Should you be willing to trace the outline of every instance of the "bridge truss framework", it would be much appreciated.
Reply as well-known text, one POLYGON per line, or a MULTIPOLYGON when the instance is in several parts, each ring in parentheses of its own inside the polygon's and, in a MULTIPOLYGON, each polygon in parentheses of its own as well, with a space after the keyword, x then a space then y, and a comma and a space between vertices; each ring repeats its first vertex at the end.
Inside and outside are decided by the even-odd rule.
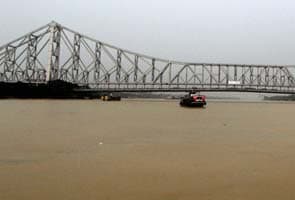
POLYGON ((140 92, 145 91, 187 91, 191 90, 208 91, 231 91, 287 93, 295 94, 295 79, 288 66, 270 65, 253 65, 231 64, 203 63, 193 63, 181 62, 163 59, 136 53, 113 46, 91 38, 61 25, 55 22, 52 22, 44 26, 0 47, 0 82, 19 82, 42 83, 55 80, 61 80, 89 87, 89 90, 104 91, 136 91, 140 92))

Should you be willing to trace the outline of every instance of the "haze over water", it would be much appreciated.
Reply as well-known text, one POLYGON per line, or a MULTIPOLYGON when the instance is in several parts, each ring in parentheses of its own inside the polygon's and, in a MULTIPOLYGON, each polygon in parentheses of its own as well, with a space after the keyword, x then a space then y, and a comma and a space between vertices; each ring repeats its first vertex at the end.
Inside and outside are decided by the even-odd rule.
POLYGON ((237 103, 209 102, 207 109, 188 109, 179 107, 177 101, 136 101, 108 102, 81 100, 1 100, 0 105, 1 129, 0 138, 0 200, 12 200, 41 199, 45 200, 60 199, 129 199, 157 200, 170 199, 179 199, 183 200, 194 199, 294 199, 295 171, 295 135, 294 116, 295 108, 294 103, 237 103))

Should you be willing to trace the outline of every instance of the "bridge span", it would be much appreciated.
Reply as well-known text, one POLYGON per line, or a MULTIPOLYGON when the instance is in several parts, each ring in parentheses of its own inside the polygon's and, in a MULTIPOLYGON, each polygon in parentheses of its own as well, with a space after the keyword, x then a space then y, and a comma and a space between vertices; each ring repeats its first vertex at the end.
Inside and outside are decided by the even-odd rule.
POLYGON ((90 91, 101 92, 182 92, 189 91, 245 92, 295 94, 295 82, 293 66, 273 65, 226 64, 214 63, 195 63, 174 61, 141 54, 127 50, 105 43, 82 34, 55 22, 52 22, 0 47, 0 82, 11 83, 19 82, 28 83, 45 83, 49 81, 60 80, 84 86, 78 91, 92 92, 90 91))

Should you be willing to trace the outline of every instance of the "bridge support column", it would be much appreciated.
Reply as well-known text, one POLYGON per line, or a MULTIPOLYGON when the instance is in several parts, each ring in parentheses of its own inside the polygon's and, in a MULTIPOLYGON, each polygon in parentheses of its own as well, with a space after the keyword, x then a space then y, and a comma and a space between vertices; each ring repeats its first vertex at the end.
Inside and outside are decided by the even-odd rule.
POLYGON ((138 68, 138 57, 139 56, 135 55, 134 60, 134 78, 133 80, 136 84, 137 82, 138 68))
POLYGON ((121 66, 122 52, 119 48, 117 51, 117 58, 116 73, 116 82, 119 83, 121 82, 121 69, 122 67, 121 66))
POLYGON ((16 49, 14 47, 8 46, 5 49, 5 56, 3 66, 4 66, 3 69, 3 81, 8 81, 6 82, 13 81, 14 81, 15 77, 15 67, 16 49))
POLYGON ((60 49, 61 31, 59 25, 55 23, 52 23, 50 26, 50 37, 49 56, 49 63, 46 76, 46 81, 50 81, 59 79, 59 65, 60 53, 60 49))
POLYGON ((37 50, 38 38, 32 34, 28 36, 29 38, 27 49, 26 65, 26 69, 25 73, 26 77, 26 80, 30 82, 31 81, 35 81, 36 77, 35 76, 36 68, 37 50))
POLYGON ((100 78, 101 58, 101 43, 96 43, 95 50, 95 67, 94 76, 94 80, 96 84, 99 84, 100 78))
POLYGON ((78 83, 79 76, 80 60, 80 54, 81 40, 81 36, 79 34, 75 34, 74 37, 73 55, 73 59, 72 74, 72 80, 74 83, 78 83))
POLYGON ((252 66, 249 66, 250 74, 250 84, 251 86, 254 85, 254 77, 253 79, 254 75, 254 72, 252 71, 254 71, 252 66))

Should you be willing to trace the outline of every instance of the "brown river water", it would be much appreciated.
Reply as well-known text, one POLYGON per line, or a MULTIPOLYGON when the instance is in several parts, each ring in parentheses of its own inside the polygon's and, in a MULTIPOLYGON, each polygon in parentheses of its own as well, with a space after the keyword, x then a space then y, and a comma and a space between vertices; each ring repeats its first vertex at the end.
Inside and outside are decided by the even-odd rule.
POLYGON ((102 102, 98 100, 0 100, 0 200, 7 200, 140 200, 201 200, 205 199, 224 200, 262 200, 295 199, 295 103, 285 103, 209 102, 206 109, 191 109, 179 107, 177 101, 146 101, 124 100, 120 102, 102 102))

